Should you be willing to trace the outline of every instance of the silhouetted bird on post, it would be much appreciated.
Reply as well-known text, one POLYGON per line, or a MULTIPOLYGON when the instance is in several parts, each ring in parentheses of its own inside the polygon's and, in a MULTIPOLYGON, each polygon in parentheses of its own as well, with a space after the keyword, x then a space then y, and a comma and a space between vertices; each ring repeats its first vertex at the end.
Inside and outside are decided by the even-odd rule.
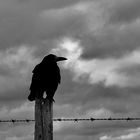
POLYGON ((61 79, 60 70, 57 64, 58 61, 68 60, 66 58, 62 57, 57 57, 56 55, 50 54, 46 56, 45 56, 41 63, 40 63, 37 65, 35 67, 32 72, 33 73, 32 80, 30 87, 30 96, 29 94, 28 98, 30 101, 34 101, 36 97, 37 98, 40 99, 44 96, 43 95, 45 91, 47 95, 47 98, 54 101, 53 97, 58 86, 58 84, 60 84, 61 79))

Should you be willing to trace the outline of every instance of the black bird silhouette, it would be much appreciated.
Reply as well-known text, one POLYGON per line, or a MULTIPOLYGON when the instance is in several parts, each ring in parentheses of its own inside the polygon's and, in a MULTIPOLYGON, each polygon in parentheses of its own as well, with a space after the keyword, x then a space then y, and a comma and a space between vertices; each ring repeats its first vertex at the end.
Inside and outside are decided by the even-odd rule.
POLYGON ((30 87, 30 95, 28 97, 29 101, 34 101, 36 97, 37 98, 39 99, 43 98, 43 95, 45 91, 48 99, 54 101, 53 97, 58 86, 58 84, 60 84, 61 79, 60 70, 57 64, 58 61, 68 60, 66 58, 62 57, 57 57, 57 56, 53 54, 48 54, 50 55, 45 56, 41 63, 40 63, 37 65, 35 67, 32 72, 33 73, 32 80, 30 87))

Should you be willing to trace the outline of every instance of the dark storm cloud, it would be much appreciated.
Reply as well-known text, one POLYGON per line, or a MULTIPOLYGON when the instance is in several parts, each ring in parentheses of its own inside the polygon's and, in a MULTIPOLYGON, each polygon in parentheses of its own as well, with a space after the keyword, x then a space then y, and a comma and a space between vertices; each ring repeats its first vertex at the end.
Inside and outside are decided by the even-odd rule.
POLYGON ((123 23, 123 22, 127 24, 127 23, 135 21, 135 20, 140 18, 140 8, 139 10, 140 5, 140 1, 138 0, 119 0, 111 2, 113 3, 113 6, 109 8, 110 19, 109 17, 110 22, 115 24, 116 23, 123 23))
POLYGON ((53 9, 51 8, 55 9, 60 8, 71 5, 75 3, 81 1, 85 1, 83 0, 50 0, 52 1, 48 0, 39 0, 41 1, 35 0, 16 0, 14 1, 18 2, 22 4, 23 3, 24 4, 28 4, 25 6, 29 6, 34 8, 35 7, 40 7, 42 10, 42 8, 49 9, 53 9))
POLYGON ((82 41, 82 45, 86 48, 83 54, 84 59, 85 58, 108 57, 119 57, 131 52, 134 50, 139 48, 140 44, 139 35, 140 37, 139 22, 138 22, 127 25, 123 25, 125 26, 121 28, 119 25, 108 25, 107 27, 105 26, 98 35, 91 35, 83 36, 82 41))
MULTIPOLYGON (((0 44, 1 48, 18 46, 24 44, 36 45, 35 44, 41 45, 43 41, 48 39, 49 38, 57 37, 66 33, 72 30, 76 30, 77 28, 79 31, 79 25, 81 25, 82 19, 78 16, 81 14, 73 14, 72 9, 68 9, 68 12, 67 10, 62 13, 62 17, 63 15, 65 16, 62 20, 60 15, 61 22, 58 18, 50 18, 56 15, 60 10, 59 9, 63 8, 68 5, 76 3, 77 1, 70 0, 66 1, 61 0, 55 1, 56 0, 51 1, 47 1, 43 0, 39 1, 34 1, 30 0, 23 3, 21 3, 15 0, 13 1, 6 0, 2 0, 1 2, 0 0, 0 18, 1 22, 0 23, 0 44), (45 10, 46 12, 47 17, 42 17, 41 15, 45 10), (50 10, 54 11, 51 15, 50 10)), ((49 48, 49 46, 46 47, 49 48)))
MULTIPOLYGON (((140 9, 139 11, 140 1, 138 0, 126 0, 112 1, 108 0, 103 2, 103 11, 100 8, 100 6, 96 9, 96 12, 100 13, 99 16, 102 20, 100 21, 97 17, 97 21, 99 20, 99 24, 96 29, 96 26, 93 21, 90 24, 91 31, 88 32, 90 33, 84 34, 80 37, 82 44, 85 49, 84 50, 84 54, 82 55, 84 58, 107 57, 119 57, 136 49, 139 48, 140 44, 139 38, 140 34, 139 26, 140 20, 140 9), (95 25, 95 28, 92 32, 92 29, 95 25), (103 25, 100 27, 101 22, 103 25)), ((99 2, 99 6, 100 5, 102 5, 102 2, 99 2)), ((92 18, 95 15, 91 15, 92 18)), ((94 9, 93 12, 95 12, 94 9)))

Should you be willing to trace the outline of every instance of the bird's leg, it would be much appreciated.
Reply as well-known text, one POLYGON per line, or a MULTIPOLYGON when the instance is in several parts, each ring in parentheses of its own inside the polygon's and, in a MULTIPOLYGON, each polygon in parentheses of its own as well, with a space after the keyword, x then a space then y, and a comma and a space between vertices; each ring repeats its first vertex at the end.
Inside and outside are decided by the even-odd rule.
POLYGON ((52 102, 56 103, 55 102, 55 101, 52 97, 52 102))
POLYGON ((54 99, 47 96, 46 98, 51 101, 54 102, 56 101, 54 99))
POLYGON ((46 97, 44 97, 52 102, 55 102, 55 99, 54 101, 53 96, 49 96, 48 97, 47 92, 44 93, 46 93, 46 97))

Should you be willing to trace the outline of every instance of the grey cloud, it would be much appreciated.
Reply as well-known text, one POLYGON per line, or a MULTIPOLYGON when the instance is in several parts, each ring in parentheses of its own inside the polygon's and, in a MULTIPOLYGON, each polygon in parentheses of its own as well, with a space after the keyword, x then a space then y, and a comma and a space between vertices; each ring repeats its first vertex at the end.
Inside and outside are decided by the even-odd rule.
POLYGON ((81 135, 83 136, 70 134, 65 135, 57 134, 54 133, 54 140, 63 140, 61 139, 70 140, 86 140, 84 139, 93 140, 94 139, 99 140, 99 136, 92 136, 94 135, 86 136, 88 135, 85 136, 81 135))
POLYGON ((11 127, 7 125, 3 126, 4 130, 5 128, 4 132, 2 129, 0 132, 1 136, 3 139, 4 140, 11 140, 9 139, 18 140, 16 139, 25 140, 32 140, 33 138, 33 126, 35 125, 31 124, 29 126, 29 124, 27 125, 17 125, 11 126, 11 127))
POLYGON ((10 76, 11 74, 8 67, 7 66, 4 66, 0 67, 0 75, 6 76, 10 76))
POLYGON ((90 85, 83 83, 76 83, 72 82, 70 78, 67 77, 68 74, 66 74, 66 78, 62 73, 63 79, 63 80, 55 96, 56 101, 60 104, 72 104, 76 106, 77 105, 82 105, 82 109, 81 112, 85 112, 87 110, 91 108, 97 108, 104 107, 116 113, 127 114, 125 113, 135 114, 136 116, 140 114, 139 109, 136 107, 139 106, 139 101, 140 95, 139 97, 140 88, 138 87, 126 87, 120 88, 116 86, 106 87, 105 87, 103 83, 96 84, 92 85, 90 85), (119 101, 119 105, 118 103, 119 101))
POLYGON ((109 2, 113 4, 109 7, 108 13, 109 11, 109 17, 110 15, 109 19, 110 23, 126 23, 126 24, 130 22, 132 22, 139 18, 140 18, 140 8, 139 10, 140 5, 140 1, 138 0, 119 0, 115 1, 111 1, 109 2))
POLYGON ((81 25, 82 19, 79 15, 75 14, 76 15, 71 15, 71 11, 67 11, 61 15, 66 14, 66 15, 62 21, 60 21, 56 19, 53 19, 50 17, 54 15, 52 15, 43 18, 40 16, 43 11, 49 12, 49 10, 52 4, 52 9, 57 13, 57 9, 62 8, 62 10, 64 6, 68 6, 73 3, 73 4, 77 2, 72 0, 68 1, 59 0, 59 2, 55 0, 50 2, 51 1, 40 0, 42 1, 31 1, 33 0, 23 3, 19 3, 16 1, 12 1, 12 2, 8 0, 4 1, 2 0, 0 3, 0 20, 1 18, 0 27, 0 44, 1 48, 17 46, 23 44, 42 44, 42 41, 46 40, 49 38, 57 37, 63 35, 72 30, 74 31, 79 29, 79 25, 81 25), (60 4, 62 7, 57 6, 60 4), (61 3, 65 3, 64 5, 61 3))
POLYGON ((21 86, 17 85, 19 86, 12 88, 14 89, 10 89, 5 91, 1 91, 0 98, 1 103, 4 104, 5 101, 6 103, 12 101, 16 101, 14 102, 21 100, 19 101, 23 101, 27 100, 27 99, 29 92, 29 87, 28 86, 24 86, 20 85, 21 86))
MULTIPOLYGON (((140 3, 139 0, 128 0, 110 1, 111 0, 103 2, 104 5, 103 8, 104 9, 100 16, 102 17, 104 24, 100 27, 92 31, 92 29, 94 26, 94 22, 91 22, 90 25, 91 31, 90 31, 85 34, 83 33, 79 38, 81 41, 84 48, 84 52, 83 57, 88 59, 98 57, 119 57, 136 49, 139 48, 140 44, 139 38, 140 34, 139 25, 139 15, 140 17, 139 7, 140 3), (121 25, 120 22, 124 22, 121 25)), ((102 4, 101 0, 99 5, 103 5, 102 4)), ((90 15, 92 17, 94 18, 94 15, 90 15)), ((101 10, 97 8, 97 10, 101 11, 101 10)))
POLYGON ((86 58, 90 59, 88 58, 109 57, 119 57, 132 51, 139 48, 140 44, 139 38, 140 34, 139 26, 137 25, 140 23, 133 24, 124 26, 124 28, 120 29, 120 26, 114 25, 109 26, 109 25, 104 27, 98 35, 86 35, 81 39, 82 45, 87 49, 84 49, 84 53, 83 53, 82 57, 86 58))
POLYGON ((34 59, 33 53, 34 51, 30 48, 24 46, 17 49, 15 49, 11 48, 7 50, 0 53, 0 59, 1 57, 0 66, 0 99, 1 101, 5 101, 11 99, 11 100, 16 99, 26 99, 24 98, 23 98, 27 92, 27 88, 29 84, 31 76, 31 71, 36 60, 38 61, 35 57, 34 59))
POLYGON ((129 129, 138 128, 140 124, 138 123, 140 122, 133 122, 133 124, 132 124, 128 122, 120 122, 122 123, 114 122, 97 122, 99 123, 94 122, 90 122, 89 123, 87 122, 80 123, 80 122, 77 124, 72 124, 73 127, 66 127, 61 131, 58 133, 57 131, 57 134, 60 134, 64 136, 68 135, 72 134, 70 135, 83 136, 93 136, 93 137, 100 134, 105 134, 118 132, 127 130, 129 129))
POLYGON ((122 73, 128 76, 133 76, 137 77, 138 76, 139 78, 140 70, 140 65, 138 64, 134 64, 130 65, 126 66, 128 65, 125 66, 122 66, 119 70, 118 68, 118 73, 122 73))
POLYGON ((33 7, 31 8, 37 7, 41 9, 43 8, 47 9, 51 9, 54 8, 52 9, 60 8, 71 5, 77 2, 82 1, 86 1, 84 0, 50 0, 52 1, 48 0, 39 0, 41 1, 35 0, 15 0, 15 1, 20 3, 18 4, 26 4, 26 6, 33 7))

